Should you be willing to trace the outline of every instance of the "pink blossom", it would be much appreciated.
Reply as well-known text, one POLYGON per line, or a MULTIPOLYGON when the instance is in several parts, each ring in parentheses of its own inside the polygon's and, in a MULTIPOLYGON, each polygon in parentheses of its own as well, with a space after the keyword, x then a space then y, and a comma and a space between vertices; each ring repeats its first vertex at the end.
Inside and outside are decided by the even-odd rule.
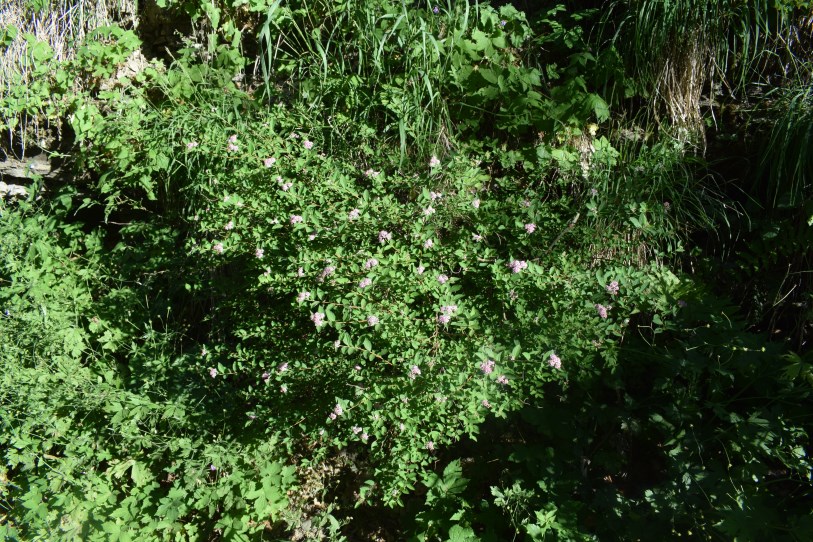
POLYGON ((374 326, 378 324, 379 320, 377 316, 373 315, 369 315, 367 318, 367 322, 369 326, 374 326))
POLYGON ((619 283, 616 281, 612 281, 606 286, 606 290, 609 294, 614 295, 618 294, 619 290, 619 283))
POLYGON ((410 368, 410 376, 409 374, 410 379, 415 379, 416 376, 421 375, 421 371, 419 367, 416 365, 412 365, 410 368))
POLYGON ((234 223, 233 221, 229 221, 224 227, 225 230, 232 230, 234 227, 234 223))
POLYGON ((358 219, 360 215, 360 210, 357 208, 353 208, 348 214, 348 218, 349 220, 353 220, 358 219))
POLYGON ((531 204, 530 200, 526 199, 524 201, 523 199, 522 206, 525 207, 527 207, 526 208, 531 206, 531 204))
POLYGON ((329 415, 329 417, 331 420, 335 420, 337 417, 338 416, 334 413, 332 411, 329 415))
POLYGON ((370 278, 364 277, 359 283, 359 288, 364 288, 368 287, 372 284, 372 280, 370 278))
POLYGON ((286 191, 286 192, 293 186, 293 182, 284 182, 280 187, 282 191, 286 191))
POLYGON ((437 276, 437 280, 440 284, 444 284, 449 280, 448 276, 444 274, 441 274, 437 276))
POLYGON ((481 403, 483 407, 487 408, 491 408, 491 405, 489 401, 484 399, 481 403))
POLYGON ((303 222, 303 217, 300 215, 291 215, 289 220, 291 225, 303 222))
POLYGON ((235 133, 228 138, 228 142, 231 143, 236 143, 238 138, 238 137, 235 133))
POLYGON ((430 191, 430 198, 433 202, 434 201, 441 198, 443 194, 438 192, 430 191))
POLYGON ((434 451, 435 447, 434 446, 434 442, 432 441, 427 441, 425 447, 429 452, 434 451))
POLYGON ((475 209, 479 209, 481 203, 479 199, 475 199, 473 200, 472 200, 471 204, 475 209))
POLYGON ((283 384, 280 387, 280 392, 283 393, 287 393, 288 389, 287 385, 283 384))
POLYGON ((416 271, 419 275, 422 275, 424 273, 425 269, 426 268, 422 265, 419 265, 416 271))
POLYGON ((297 271, 297 276, 300 277, 300 278, 305 276, 304 270, 303 267, 299 267, 297 271))
POLYGON ((228 146, 228 150, 234 152, 238 151, 239 150, 239 146, 233 143, 229 143, 228 146))
POLYGON ((255 254, 256 258, 261 259, 264 257, 264 249, 258 247, 257 249, 256 247, 255 254))
POLYGON ((596 304, 595 307, 599 315, 602 319, 606 319, 608 316, 607 311, 607 307, 604 306, 600 304, 596 304))
POLYGON ((472 238, 475 242, 481 242, 483 239, 482 235, 478 234, 474 234, 473 233, 472 238))
POLYGON ((561 369, 561 361, 559 357, 554 353, 552 353, 549 358, 548 362, 550 367, 557 369, 561 369))
POLYGON ((315 312, 317 313, 312 313, 311 318, 312 321, 315 325, 318 328, 322 326, 324 322, 325 314, 320 312, 315 312))
POLYGON ((423 214, 426 216, 429 216, 435 213, 435 209, 433 207, 429 206, 423 210, 423 214))
POLYGON ((209 374, 211 378, 213 378, 217 377, 218 373, 217 369, 215 368, 210 368, 209 370, 209 374))
POLYGON ((278 367, 278 372, 284 372, 288 370, 289 366, 290 365, 286 362, 282 362, 278 367))
POLYGON ((365 432, 363 432, 360 437, 361 437, 362 441, 366 442, 369 438, 369 435, 365 432))
POLYGON ((496 380, 496 382, 503 385, 507 385, 509 381, 505 375, 500 375, 496 380))
POLYGON ((525 231, 529 234, 533 234, 537 228, 536 224, 532 223, 528 223, 524 225, 524 227, 525 231))
POLYGON ((273 166, 276 162, 276 158, 272 157, 269 157, 264 159, 264 163, 265 167, 269 168, 273 166))
POLYGON ((525 269, 527 269, 528 265, 526 261, 516 260, 512 260, 508 265, 511 269, 513 273, 518 273, 525 269))
POLYGON ((366 269, 370 269, 378 265, 379 261, 375 258, 371 258, 366 261, 364 266, 366 269))
POLYGON ((439 166, 440 162, 438 158, 437 157, 433 155, 430 160, 429 164, 430 168, 434 168, 439 166))
POLYGON ((440 314, 437 318, 438 322, 441 324, 445 325, 449 323, 452 317, 448 314, 440 314))
POLYGON ((190 150, 199 146, 199 143, 196 141, 191 141, 186 144, 186 148, 190 150))
POLYGON ((371 168, 367 170, 366 170, 364 174, 368 177, 371 178, 377 177, 379 174, 379 172, 375 171, 371 168))
POLYGON ((361 432, 363 430, 358 426, 353 426, 351 429, 354 434, 357 434, 361 432))
POLYGON ((389 241, 393 238, 392 237, 391 233, 385 230, 381 230, 378 235, 378 239, 379 243, 383 244, 388 241, 389 241))
POLYGON ((423 246, 425 249, 429 249, 433 247, 434 245, 434 243, 432 239, 428 239, 424 242, 423 246))
POLYGON ((314 143, 309 140, 305 140, 303 143, 303 147, 304 146, 306 150, 310 150, 313 148, 314 144, 314 143))
POLYGON ((480 369, 481 369, 483 373, 487 375, 492 373, 494 369, 495 365, 495 361, 489 359, 480 364, 480 369))
POLYGON ((341 341, 337 339, 337 340, 334 341, 333 345, 335 349, 337 349, 341 347, 341 341))
POLYGON ((334 408, 333 413, 337 416, 341 416, 343 413, 343 409, 340 404, 337 403, 334 408))
POLYGON ((315 240, 317 236, 317 234, 313 233, 308 235, 308 240, 311 241, 315 240))
POLYGON ((361 369, 363 368, 359 365, 355 365, 354 368, 354 370, 359 371, 363 370, 361 369))
POLYGON ((328 276, 332 275, 335 271, 335 267, 333 266, 326 266, 322 271, 319 278, 320 282, 324 281, 328 276))
POLYGON ((216 243, 213 247, 214 252, 216 252, 218 254, 222 254, 224 251, 224 247, 222 243, 216 243))
POLYGON ((267 371, 263 373, 262 376, 263 381, 267 384, 269 382, 270 378, 271 375, 267 371))
POLYGON ((449 305, 445 306, 442 306, 440 309, 443 314, 453 314, 458 311, 458 306, 456 305, 449 305))

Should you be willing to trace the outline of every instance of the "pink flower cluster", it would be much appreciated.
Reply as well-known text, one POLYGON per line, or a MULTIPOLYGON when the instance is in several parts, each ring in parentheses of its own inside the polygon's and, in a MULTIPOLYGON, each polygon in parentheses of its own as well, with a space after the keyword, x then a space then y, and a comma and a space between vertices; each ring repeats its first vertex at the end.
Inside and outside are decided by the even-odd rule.
POLYGON ((310 298, 311 294, 309 291, 303 291, 298 294, 297 298, 297 302, 301 304, 305 301, 310 298))
POLYGON ((458 310, 458 305, 449 305, 447 306, 442 306, 440 310, 441 314, 438 317, 438 322, 444 325, 449 323, 453 314, 458 310))
POLYGON ((554 353, 552 353, 549 358, 548 363, 550 367, 557 369, 561 369, 561 361, 559 357, 554 353))
POLYGON ((509 381, 505 375, 500 375, 496 380, 496 382, 503 385, 507 385, 509 381))
POLYGON ((606 286, 606 290, 609 294, 614 295, 618 294, 619 290, 619 283, 616 281, 612 281, 606 286))
POLYGON ((429 164, 430 168, 434 168, 439 166, 440 165, 440 161, 437 157, 433 155, 430 160, 429 164))
POLYGON ((258 247, 255 251, 255 257, 258 259, 262 259, 264 256, 264 251, 263 249, 258 247))
POLYGON ((359 283, 359 288, 364 288, 368 287, 372 284, 372 280, 370 278, 364 277, 359 283))
POLYGON ((313 148, 314 144, 314 143, 309 140, 306 139, 303 143, 303 147, 304 146, 306 150, 310 150, 313 148))
POLYGON ((333 410, 329 415, 330 419, 335 420, 339 415, 340 417, 343 413, 343 409, 340 404, 336 404, 333 410))
POLYGON ((267 157, 269 158, 264 159, 264 163, 265 167, 269 168, 273 166, 276 162, 276 158, 272 157, 267 157))
POLYGON ((295 224, 304 222, 303 221, 303 217, 300 215, 291 215, 289 221, 291 225, 295 224))
POLYGON ((434 243, 432 239, 428 239, 424 242, 423 246, 425 249, 429 249, 433 247, 434 245, 434 243))
POLYGON ((410 379, 415 379, 416 377, 417 376, 421 374, 421 372, 420 368, 416 365, 412 365, 410 369, 410 376, 409 374, 410 379))
POLYGON ((312 321, 317 328, 321 327, 322 326, 324 322, 325 314, 320 312, 315 312, 317 313, 312 313, 311 318, 312 321))
POLYGON ((239 150, 239 146, 237 144, 237 135, 231 135, 228 140, 228 150, 234 152, 238 150, 239 150))
POLYGON ((378 265, 379 261, 378 260, 374 258, 370 258, 365 262, 364 266, 366 269, 370 269, 378 265))
POLYGON ((216 243, 213 247, 213 251, 218 254, 222 254, 224 251, 224 247, 222 243, 216 243))
POLYGON ((217 377, 218 373, 217 369, 213 368, 210 368, 209 370, 209 374, 211 378, 213 378, 217 377))
POLYGON ((322 282, 329 276, 333 274, 335 271, 335 267, 333 266, 326 266, 322 271, 319 278, 319 281, 322 282))
POLYGON ((369 315, 366 320, 367 320, 367 324, 370 326, 374 326, 378 324, 379 320, 377 316, 373 315, 369 315))
POLYGON ((537 228, 536 224, 532 223, 528 223, 524 225, 524 227, 525 231, 529 234, 533 234, 537 228))
POLYGON ((495 365, 495 361, 489 359, 480 364, 480 369, 481 369, 483 373, 487 375, 492 373, 494 369, 495 365))
POLYGON ((348 214, 348 218, 349 220, 353 220, 358 219, 360 215, 360 210, 357 208, 353 208, 348 214))
POLYGON ((430 216, 435 213, 435 209, 430 205, 423 210, 423 214, 426 216, 430 216))
POLYGON ((186 148, 190 150, 199 146, 199 143, 196 141, 191 141, 186 144, 186 148))
POLYGON ((389 241, 393 238, 392 237, 391 233, 385 230, 381 230, 378 235, 378 239, 379 243, 383 244, 388 241, 389 241))
POLYGON ((607 309, 608 308, 600 304, 596 304, 595 307, 599 315, 602 319, 606 319, 608 316, 607 309))
POLYGON ((518 273, 523 270, 527 269, 528 265, 526 261, 518 260, 513 260, 507 265, 511 269, 513 273, 518 273))
POLYGON ((430 191, 430 199, 433 201, 435 201, 443 196, 443 194, 439 192, 430 191))
POLYGON ((449 277, 448 276, 444 274, 441 274, 437 276, 437 281, 441 284, 445 284, 449 279, 449 277))
POLYGON ((224 229, 228 231, 233 229, 234 227, 234 222, 230 220, 224 227, 224 229))

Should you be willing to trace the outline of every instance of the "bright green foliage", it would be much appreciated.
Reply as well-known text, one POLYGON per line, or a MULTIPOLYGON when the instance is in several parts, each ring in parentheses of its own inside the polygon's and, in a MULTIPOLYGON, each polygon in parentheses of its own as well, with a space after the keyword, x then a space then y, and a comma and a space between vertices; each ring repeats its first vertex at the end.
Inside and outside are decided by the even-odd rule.
MULTIPOLYGON (((37 178, 28 199, 8 200, 1 209, 0 380, 3 534, 15 540, 259 540, 346 535, 350 516, 381 505, 404 510, 398 540, 580 540, 688 536, 768 539, 784 518, 791 537, 808 535, 810 358, 748 331, 736 311, 685 271, 701 259, 683 248, 740 210, 702 160, 687 157, 689 147, 667 130, 629 128, 610 110, 637 91, 617 51, 588 41, 597 13, 550 6, 530 18, 512 7, 463 2, 432 6, 411 2, 317 2, 173 2, 209 31, 205 45, 188 44, 169 67, 156 61, 137 73, 119 77, 121 64, 140 46, 135 33, 110 26, 91 33, 70 62, 57 63, 45 47, 31 42, 42 83, 28 98, 9 92, 0 97, 5 119, 29 111, 67 117, 75 136, 71 165, 85 174, 39 194, 37 178), (264 73, 262 86, 244 73, 247 19, 254 22, 264 73)), ((805 234, 781 233, 788 256, 801 251, 805 234)))

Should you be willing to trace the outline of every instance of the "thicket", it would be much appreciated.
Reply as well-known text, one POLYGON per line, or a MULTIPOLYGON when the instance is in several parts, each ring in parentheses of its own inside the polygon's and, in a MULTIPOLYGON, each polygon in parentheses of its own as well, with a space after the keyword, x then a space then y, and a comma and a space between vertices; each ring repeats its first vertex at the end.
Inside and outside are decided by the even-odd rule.
POLYGON ((810 242, 810 4, 622 0, 600 9, 585 3, 538 3, 528 14, 507 3, 393 1, 161 0, 151 9, 191 31, 148 60, 142 54, 150 29, 125 22, 91 29, 80 16, 72 48, 59 47, 25 29, 89 7, 81 3, 15 2, 0 36, 4 59, 0 112, 8 160, 44 151, 70 175, 45 179, 31 170, 26 197, 6 198, 0 208, 0 406, 0 533, 10 540, 591 540, 676 538, 809 540, 813 533, 810 446, 812 361, 807 344, 811 321, 810 242))

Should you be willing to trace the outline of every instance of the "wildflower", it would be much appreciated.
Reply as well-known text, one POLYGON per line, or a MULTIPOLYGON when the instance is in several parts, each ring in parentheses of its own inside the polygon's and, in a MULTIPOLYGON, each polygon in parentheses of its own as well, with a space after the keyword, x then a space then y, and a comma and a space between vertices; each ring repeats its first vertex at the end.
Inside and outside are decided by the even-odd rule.
POLYGON ((426 268, 422 265, 419 265, 416 271, 419 275, 422 275, 424 273, 425 269, 426 268))
POLYGON ((495 361, 489 359, 480 364, 480 368, 483 373, 487 375, 492 373, 494 369, 495 365, 495 361))
POLYGON ((264 163, 265 167, 269 168, 273 166, 276 162, 276 158, 272 157, 269 157, 264 159, 264 163))
POLYGON ((341 344, 341 341, 337 339, 337 340, 334 341, 333 345, 335 349, 336 349, 340 348, 341 344))
POLYGON ((378 260, 374 258, 371 258, 366 261, 364 266, 366 269, 370 269, 378 265, 379 264, 378 260))
MULTIPOLYGON (((208 352, 205 346, 204 346, 201 351, 201 357, 204 357, 208 355, 208 352)), ((9 315, 9 311, 7 309, 5 312, 7 317, 9 315)))
POLYGON ((491 405, 489 401, 484 399, 481 403, 483 407, 487 408, 491 408, 491 405))
POLYGON ((370 278, 364 277, 359 283, 359 288, 364 288, 368 287, 372 284, 372 280, 370 278))
POLYGON ((506 26, 507 22, 506 20, 501 20, 500 23, 500 27, 504 27, 503 28, 506 26))
POLYGON ((437 319, 439 323, 445 325, 449 323, 452 317, 448 314, 440 314, 437 319))
POLYGON ((335 420, 337 417, 337 415, 336 414, 331 412, 329 415, 329 417, 331 420, 335 420))
POLYGON ((433 202, 434 201, 442 197, 443 194, 438 192, 430 191, 430 198, 433 202))
POLYGON ((210 471, 214 472, 217 471, 217 467, 212 464, 210 464, 210 471))
POLYGON ((437 280, 440 284, 444 284, 449 280, 448 276, 444 274, 441 274, 437 276, 437 280))
POLYGON ((353 368, 354 369, 357 371, 361 371, 361 365, 354 365, 353 368))
POLYGON ((321 273, 319 278, 320 282, 325 280, 324 279, 331 275, 335 272, 335 267, 333 266, 326 266, 321 273))
POLYGON ((434 245, 433 241, 432 239, 428 239, 424 242, 423 246, 425 249, 429 249, 433 247, 434 245))
POLYGON ((416 365, 412 365, 410 369, 410 376, 409 374, 410 379, 415 379, 415 377, 421 374, 421 372, 420 368, 416 365))
POLYGON ((255 251, 255 257, 258 259, 262 259, 264 256, 264 249, 258 247, 255 251))
POLYGON ((507 385, 509 381, 505 375, 500 375, 496 380, 496 382, 503 385, 507 385))
POLYGON ((549 358, 548 363, 550 367, 557 369, 561 369, 561 361, 559 357, 554 353, 552 353, 549 358))
POLYGON ((311 241, 315 240, 317 236, 317 234, 313 233, 308 235, 308 240, 311 241))
POLYGON ((361 432, 363 430, 358 426, 353 426, 351 429, 354 434, 357 434, 361 432))
POLYGON ((525 231, 529 234, 533 234, 537 228, 536 224, 532 223, 528 223, 524 225, 524 227, 525 231))
POLYGON ((481 242, 483 239, 482 235, 478 234, 474 234, 473 233, 472 238, 475 242, 481 242))
POLYGON ((526 208, 531 206, 531 204, 530 200, 526 199, 524 201, 523 199, 522 206, 525 207, 527 207, 526 208))
POLYGON ((369 438, 369 435, 365 432, 361 434, 361 437, 362 441, 366 442, 369 438))
MULTIPOLYGON (((433 155, 430 160, 429 164, 430 168, 434 168, 439 166, 440 165, 440 161, 437 157, 433 155)), ((434 8, 437 9, 437 8, 438 7, 434 8)))
POLYGON ((199 146, 199 143, 196 141, 191 141, 186 144, 186 148, 190 150, 199 146))
POLYGON ((287 371, 289 366, 287 362, 284 362, 280 364, 277 371, 281 373, 287 371))
POLYGON ((432 451, 434 451, 434 442, 432 441, 428 441, 425 446, 425 448, 431 452, 432 451))
POLYGON ((314 143, 309 140, 305 140, 303 143, 303 147, 304 146, 306 150, 310 150, 313 148, 314 144, 314 143))
POLYGON ((360 215, 360 210, 357 208, 353 208, 348 214, 348 218, 349 220, 353 220, 358 219, 360 215))
POLYGON ((262 377, 263 381, 267 384, 269 382, 270 378, 270 373, 266 371, 267 372, 263 372, 262 377))
POLYGON ((426 216, 430 216, 435 213, 435 209, 433 207, 429 206, 423 210, 423 214, 426 216))
POLYGON ((442 306, 440 310, 444 314, 453 314, 458 311, 458 306, 456 305, 449 305, 445 306, 442 306))
POLYGON ((518 273, 525 269, 527 269, 528 265, 526 261, 516 260, 512 260, 508 265, 511 269, 513 273, 518 273))
POLYGON ((315 312, 317 313, 312 313, 311 318, 312 321, 315 325, 318 328, 322 326, 324 322, 325 314, 320 312, 315 312))
POLYGON ((239 150, 239 146, 233 143, 229 143, 228 146, 228 150, 234 152, 238 151, 239 150))
POLYGON ((472 200, 471 204, 475 209, 479 209, 481 203, 479 199, 475 199, 473 200, 472 200))
POLYGON ((305 276, 304 270, 303 267, 299 267, 297 271, 297 276, 300 277, 300 278, 305 276))
POLYGON ((333 413, 337 416, 341 416, 343 413, 343 409, 340 404, 337 403, 334 408, 333 413))
POLYGON ((224 247, 222 243, 216 243, 213 247, 214 252, 216 252, 218 254, 222 254, 224 251, 224 247))
POLYGON ((228 231, 233 229, 234 227, 234 222, 230 220, 224 227, 224 229, 228 231))
POLYGON ((595 307, 599 315, 602 319, 606 319, 608 316, 607 311, 607 307, 604 306, 600 304, 596 304, 595 307))
POLYGON ((231 143, 236 143, 238 137, 235 133, 228 138, 228 142, 231 143))
POLYGON ((281 190, 286 192, 293 186, 293 182, 286 182, 281 185, 281 190))
POLYGON ((663 203, 664 210, 669 211, 671 204, 670 206, 670 202, 667 201, 663 203))
POLYGON ((616 295, 618 292, 618 282, 619 281, 615 280, 608 284, 606 289, 608 294, 612 295, 616 295))
POLYGON ((378 324, 379 320, 377 316, 373 315, 369 315, 366 320, 369 326, 374 326, 378 324))
POLYGON ((288 389, 287 385, 283 384, 280 387, 280 392, 283 393, 287 393, 288 389))
POLYGON ((591 196, 597 196, 598 194, 598 190, 595 188, 591 188, 590 192, 591 194, 591 196))
POLYGON ((303 217, 300 215, 291 215, 289 219, 291 225, 303 222, 303 217))
POLYGON ((379 175, 379 174, 380 173, 375 171, 371 168, 364 172, 365 176, 370 177, 368 178, 373 178, 379 175))
POLYGON ((391 233, 385 230, 381 230, 378 235, 378 239, 379 243, 383 244, 388 241, 389 241, 393 238, 392 237, 391 233))
POLYGON ((218 372, 216 368, 210 368, 209 370, 209 374, 211 378, 216 378, 218 374, 218 372))

